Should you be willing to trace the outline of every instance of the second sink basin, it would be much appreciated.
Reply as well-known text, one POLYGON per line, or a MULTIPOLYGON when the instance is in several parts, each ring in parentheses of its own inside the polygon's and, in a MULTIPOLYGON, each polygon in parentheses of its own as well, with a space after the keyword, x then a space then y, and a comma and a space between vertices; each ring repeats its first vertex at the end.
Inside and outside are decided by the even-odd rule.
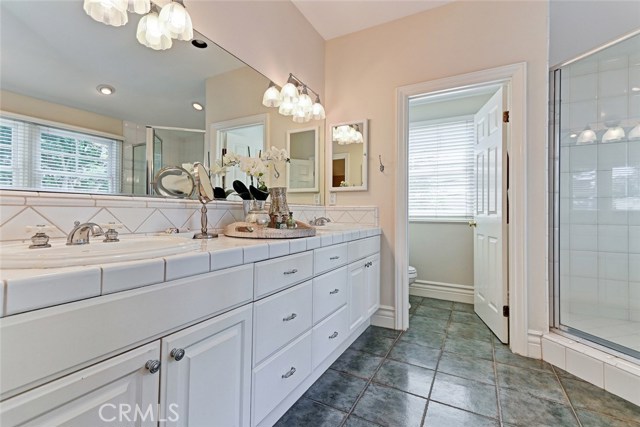
POLYGON ((64 241, 52 243, 52 247, 39 249, 28 249, 28 243, 19 243, 3 244, 0 250, 0 269, 52 268, 100 264, 144 259, 178 254, 199 248, 202 242, 183 238, 170 236, 146 236, 138 238, 122 238, 120 242, 104 243, 98 238, 85 245, 77 245, 67 246, 64 241))

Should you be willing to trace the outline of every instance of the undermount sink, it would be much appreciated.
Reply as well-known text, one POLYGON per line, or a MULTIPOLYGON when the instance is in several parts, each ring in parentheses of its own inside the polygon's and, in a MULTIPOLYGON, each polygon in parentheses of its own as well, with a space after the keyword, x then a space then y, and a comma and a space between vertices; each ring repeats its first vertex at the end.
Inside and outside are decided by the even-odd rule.
POLYGON ((50 268, 102 264, 124 261, 138 260, 178 254, 199 248, 202 242, 173 236, 146 236, 141 238, 122 239, 118 242, 105 243, 99 238, 95 238, 88 244, 67 246, 64 241, 53 242, 51 248, 29 249, 29 243, 21 243, 3 244, 0 250, 0 269, 50 268))

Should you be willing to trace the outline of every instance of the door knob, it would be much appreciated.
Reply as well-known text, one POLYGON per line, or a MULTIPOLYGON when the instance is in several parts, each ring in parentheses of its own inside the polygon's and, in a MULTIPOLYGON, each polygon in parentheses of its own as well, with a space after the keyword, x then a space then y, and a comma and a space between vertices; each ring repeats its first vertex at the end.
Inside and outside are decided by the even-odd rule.
POLYGON ((475 227, 477 226, 477 222, 475 220, 472 220, 468 221, 469 228, 470 227, 475 227))

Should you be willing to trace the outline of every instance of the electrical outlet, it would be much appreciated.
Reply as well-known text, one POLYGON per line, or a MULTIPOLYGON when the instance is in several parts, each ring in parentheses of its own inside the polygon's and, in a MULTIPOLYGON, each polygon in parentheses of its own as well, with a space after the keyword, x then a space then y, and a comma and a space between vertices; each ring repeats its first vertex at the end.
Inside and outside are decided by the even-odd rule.
POLYGON ((314 204, 316 205, 320 205, 321 202, 321 198, 320 193, 316 193, 314 196, 314 204))
POLYGON ((337 194, 334 192, 330 192, 330 196, 329 203, 331 205, 335 205, 337 200, 337 194))

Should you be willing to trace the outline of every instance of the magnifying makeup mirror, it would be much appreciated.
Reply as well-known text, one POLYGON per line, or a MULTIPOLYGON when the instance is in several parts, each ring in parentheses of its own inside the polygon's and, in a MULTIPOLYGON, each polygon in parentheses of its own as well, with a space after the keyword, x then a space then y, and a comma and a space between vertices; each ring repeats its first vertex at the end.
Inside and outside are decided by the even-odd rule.
POLYGON ((203 164, 196 162, 194 164, 195 186, 197 188, 198 198, 202 205, 201 210, 201 229, 200 233, 195 234, 193 238, 196 239, 209 239, 218 237, 218 233, 209 233, 207 230, 208 223, 207 216, 207 209, 206 204, 214 199, 214 190, 210 180, 209 174, 203 164))
POLYGON ((195 190, 195 184, 193 176, 184 168, 177 166, 168 166, 160 170, 156 176, 154 186, 157 194, 167 197, 180 198, 190 198, 195 190))

